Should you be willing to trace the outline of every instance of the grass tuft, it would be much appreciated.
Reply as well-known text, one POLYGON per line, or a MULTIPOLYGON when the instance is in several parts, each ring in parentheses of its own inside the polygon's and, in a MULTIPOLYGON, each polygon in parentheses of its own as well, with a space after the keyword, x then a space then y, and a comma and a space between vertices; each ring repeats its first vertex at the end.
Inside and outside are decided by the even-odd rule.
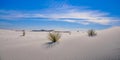
POLYGON ((25 30, 23 30, 23 35, 21 36, 25 36, 25 30))
POLYGON ((48 35, 48 39, 52 41, 52 42, 56 42, 61 38, 61 34, 58 32, 50 32, 48 35))
POLYGON ((88 30, 88 36, 96 36, 98 34, 94 31, 96 30, 90 29, 92 30, 88 30))

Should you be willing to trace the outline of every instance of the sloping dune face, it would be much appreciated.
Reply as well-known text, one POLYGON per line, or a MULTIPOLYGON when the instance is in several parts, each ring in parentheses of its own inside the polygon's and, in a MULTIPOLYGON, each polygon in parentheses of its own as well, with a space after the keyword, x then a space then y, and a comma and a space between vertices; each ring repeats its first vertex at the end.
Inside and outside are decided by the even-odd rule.
POLYGON ((59 42, 50 44, 50 40, 48 40, 48 32, 34 32, 26 31, 26 35, 25 36, 21 36, 22 34, 22 32, 6 30, 0 30, 0 60, 120 60, 120 27, 113 27, 111 28, 99 31, 95 31, 97 32, 97 36, 91 37, 90 38, 87 34, 87 32, 78 32, 72 31, 70 35, 66 33, 62 33, 62 36, 59 42))

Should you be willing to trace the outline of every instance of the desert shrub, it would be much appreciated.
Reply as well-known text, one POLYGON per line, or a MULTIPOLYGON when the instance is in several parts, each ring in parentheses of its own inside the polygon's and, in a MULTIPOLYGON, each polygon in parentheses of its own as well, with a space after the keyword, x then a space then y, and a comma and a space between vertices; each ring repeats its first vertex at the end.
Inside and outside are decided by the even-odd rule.
POLYGON ((22 36, 25 36, 25 30, 22 30, 23 34, 22 36))
POLYGON ((88 36, 96 36, 98 34, 94 31, 96 30, 90 29, 92 30, 88 30, 88 36))
POLYGON ((48 39, 52 41, 52 42, 56 42, 61 38, 61 34, 58 32, 50 32, 48 35, 48 39))

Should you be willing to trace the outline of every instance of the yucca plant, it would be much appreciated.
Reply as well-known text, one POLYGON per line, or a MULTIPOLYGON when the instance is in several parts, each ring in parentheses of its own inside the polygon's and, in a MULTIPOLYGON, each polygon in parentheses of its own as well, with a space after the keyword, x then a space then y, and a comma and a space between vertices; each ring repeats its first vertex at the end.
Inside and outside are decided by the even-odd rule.
POLYGON ((23 35, 21 36, 25 36, 25 30, 23 30, 23 35))
POLYGON ((94 31, 96 30, 90 29, 92 30, 88 30, 88 36, 96 36, 98 34, 94 31))
POLYGON ((58 32, 50 32, 48 35, 48 39, 52 41, 54 43, 58 41, 61 37, 61 34, 58 32))

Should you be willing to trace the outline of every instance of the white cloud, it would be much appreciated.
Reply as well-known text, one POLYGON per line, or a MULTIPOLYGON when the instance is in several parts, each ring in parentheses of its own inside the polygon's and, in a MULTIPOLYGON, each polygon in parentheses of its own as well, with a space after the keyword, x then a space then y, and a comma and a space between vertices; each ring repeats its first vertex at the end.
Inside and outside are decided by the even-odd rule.
POLYGON ((48 21, 49 19, 55 21, 63 21, 73 23, 78 23, 86 25, 93 23, 104 25, 107 25, 114 22, 119 21, 119 20, 114 17, 109 17, 110 14, 103 12, 102 12, 98 10, 93 10, 83 9, 79 9, 76 7, 70 7, 67 5, 66 5, 61 8, 51 9, 53 10, 49 9, 41 12, 36 13, 34 12, 27 12, 23 11, 25 12, 17 11, 10 11, 0 10, 0 19, 15 20, 19 19, 23 19, 23 20, 27 18, 35 20, 33 19, 38 18, 38 19, 43 18, 47 18, 48 21), (48 12, 49 10, 49 14, 48 12))
POLYGON ((62 20, 68 22, 72 22, 73 23, 77 21, 75 20, 62 20))

